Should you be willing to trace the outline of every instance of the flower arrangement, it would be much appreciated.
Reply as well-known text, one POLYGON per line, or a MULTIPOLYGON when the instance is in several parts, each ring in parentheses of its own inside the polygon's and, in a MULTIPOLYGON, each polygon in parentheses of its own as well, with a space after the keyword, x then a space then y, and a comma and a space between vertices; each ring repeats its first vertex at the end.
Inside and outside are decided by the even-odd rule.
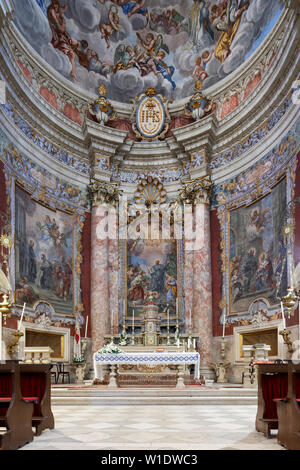
POLYGON ((123 351, 116 345, 113 342, 107 345, 98 350, 98 354, 121 354, 123 351))
POLYGON ((82 364, 86 362, 85 358, 82 356, 80 357, 73 357, 73 361, 72 359, 73 364, 82 364))
POLYGON ((120 339, 120 345, 125 346, 128 344, 128 339, 126 334, 122 333, 121 332, 120 339))

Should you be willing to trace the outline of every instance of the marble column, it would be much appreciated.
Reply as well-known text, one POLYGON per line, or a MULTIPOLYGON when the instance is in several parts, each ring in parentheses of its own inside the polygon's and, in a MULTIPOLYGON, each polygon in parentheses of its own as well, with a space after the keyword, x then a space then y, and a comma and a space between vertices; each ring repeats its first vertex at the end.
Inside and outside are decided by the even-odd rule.
POLYGON ((193 201, 193 208, 194 224, 193 231, 187 232, 185 226, 185 292, 186 314, 186 324, 189 328, 190 318, 190 310, 192 313, 192 332, 199 334, 200 339, 199 350, 201 357, 201 372, 209 379, 213 374, 209 366, 211 362, 212 342, 212 288, 211 265, 211 248, 210 225, 210 205, 207 191, 201 190, 196 195, 193 201), (195 234, 197 234, 197 239, 195 240, 195 234))
POLYGON ((118 289, 119 263, 119 242, 118 238, 108 239, 108 260, 109 290, 109 296, 110 318, 110 332, 113 336, 119 333, 119 320, 118 289))
POLYGON ((109 289, 109 239, 99 239, 97 232, 99 225, 103 220, 101 213, 102 206, 94 206, 92 210, 91 237, 91 320, 92 342, 92 353, 96 352, 104 343, 104 336, 111 333, 110 314, 109 289))

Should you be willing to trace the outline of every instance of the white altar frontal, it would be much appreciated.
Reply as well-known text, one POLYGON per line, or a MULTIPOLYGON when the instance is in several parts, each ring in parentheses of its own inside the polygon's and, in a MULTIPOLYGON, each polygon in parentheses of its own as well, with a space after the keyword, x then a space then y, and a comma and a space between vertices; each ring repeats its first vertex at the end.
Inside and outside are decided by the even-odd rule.
POLYGON ((109 387, 111 388, 118 387, 117 379, 118 369, 118 365, 136 365, 141 364, 150 367, 159 365, 174 366, 178 366, 178 372, 177 387, 181 388, 185 387, 183 379, 186 366, 190 365, 194 365, 194 376, 195 380, 200 380, 200 356, 198 352, 187 352, 175 351, 171 352, 167 351, 157 352, 150 352, 143 351, 139 352, 123 352, 118 354, 108 353, 94 353, 94 368, 95 380, 102 381, 104 380, 103 365, 109 365, 110 367, 109 387))

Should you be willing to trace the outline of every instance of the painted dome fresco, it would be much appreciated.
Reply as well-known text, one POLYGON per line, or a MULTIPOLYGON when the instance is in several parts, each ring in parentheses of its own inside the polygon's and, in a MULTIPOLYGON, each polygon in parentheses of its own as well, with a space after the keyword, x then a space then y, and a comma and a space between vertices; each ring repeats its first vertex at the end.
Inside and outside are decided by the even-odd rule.
POLYGON ((259 46, 272 29, 280 15, 282 7, 280 0, 213 0, 209 1, 193 0, 133 0, 14 0, 15 11, 14 16, 15 23, 22 34, 30 44, 54 70, 84 90, 95 93, 100 83, 107 85, 109 99, 126 103, 149 87, 153 87, 160 93, 174 100, 179 100, 192 95, 196 80, 201 80, 203 89, 214 85, 237 69, 259 46))

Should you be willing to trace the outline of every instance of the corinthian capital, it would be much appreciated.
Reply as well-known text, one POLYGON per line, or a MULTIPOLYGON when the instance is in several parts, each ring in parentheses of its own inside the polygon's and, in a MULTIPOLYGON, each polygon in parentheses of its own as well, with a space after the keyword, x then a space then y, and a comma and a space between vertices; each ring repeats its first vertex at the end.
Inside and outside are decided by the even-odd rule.
POLYGON ((90 183, 89 188, 89 194, 91 202, 94 207, 98 205, 104 204, 111 205, 115 207, 117 206, 119 201, 119 197, 122 195, 122 191, 118 189, 116 184, 109 183, 93 179, 90 183))
POLYGON ((189 181, 185 182, 183 188, 180 192, 179 198, 182 203, 189 204, 197 204, 202 203, 209 204, 211 195, 212 188, 212 184, 210 176, 206 174, 206 176, 189 181))

